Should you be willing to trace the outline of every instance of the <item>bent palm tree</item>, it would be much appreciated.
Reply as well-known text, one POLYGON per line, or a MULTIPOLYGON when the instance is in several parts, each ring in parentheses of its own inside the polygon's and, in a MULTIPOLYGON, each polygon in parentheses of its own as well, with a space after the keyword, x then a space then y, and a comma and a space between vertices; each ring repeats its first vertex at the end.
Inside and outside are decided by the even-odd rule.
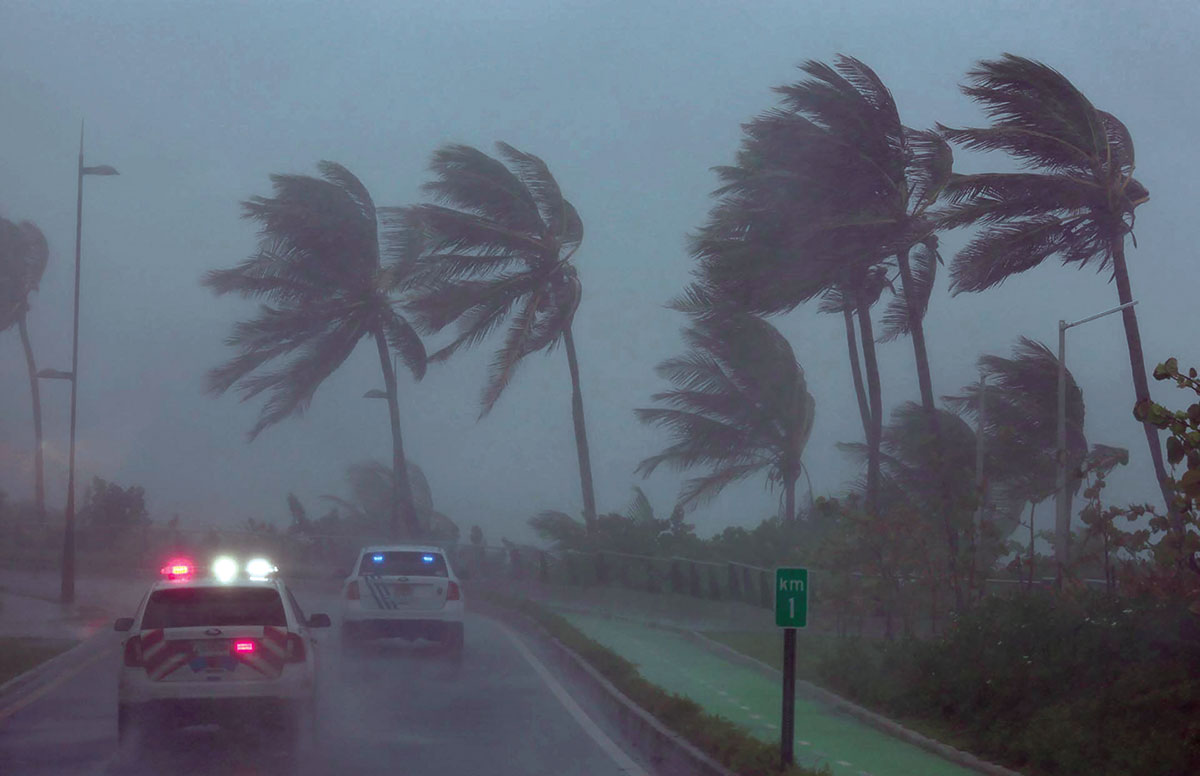
POLYGON ((39 517, 45 520, 44 468, 40 395, 36 365, 28 331, 27 320, 31 294, 37 290, 48 261, 48 247, 45 237, 38 227, 31 222, 25 221, 19 224, 0 218, 0 332, 17 326, 25 357, 30 385, 35 442, 34 455, 34 483, 35 503, 39 517))
POLYGON ((552 352, 561 341, 565 347, 572 388, 572 408, 585 520, 589 530, 594 526, 596 510, 579 370, 571 325, 583 291, 571 259, 583 240, 583 225, 573 205, 566 199, 544 161, 504 143, 496 143, 505 163, 466 145, 447 145, 435 152, 430 168, 437 178, 422 187, 442 203, 387 210, 389 252, 403 268, 395 282, 413 293, 409 308, 424 331, 434 334, 457 321, 457 338, 429 358, 435 361, 445 360, 460 348, 479 344, 508 320, 509 324, 504 341, 494 357, 482 400, 482 416, 490 412, 525 357, 539 351, 552 352))
MULTIPOLYGON (((947 188, 951 204, 937 219, 945 229, 981 223, 985 227, 957 254, 951 266, 951 289, 955 293, 984 291, 1057 255, 1066 264, 1112 271, 1121 305, 1133 301, 1124 248, 1126 236, 1132 234, 1135 208, 1149 199, 1148 190, 1134 178, 1134 146, 1126 126, 1113 115, 1096 108, 1064 75, 1040 62, 1008 54, 997 60, 983 61, 967 75, 970 83, 962 92, 981 104, 993 123, 987 128, 942 129, 948 139, 973 150, 1006 152, 1034 172, 955 175, 947 188)), ((1136 313, 1129 306, 1122 313, 1137 405, 1151 400, 1136 313)), ((1177 534, 1183 531, 1182 517, 1177 514, 1155 426, 1143 423, 1154 469, 1177 534)))
POLYGON ((406 319, 396 312, 380 257, 376 208, 364 185, 341 165, 324 161, 318 166, 322 176, 272 175, 274 197, 253 197, 243 203, 243 216, 261 224, 259 251, 233 269, 209 272, 202 282, 217 294, 237 293, 244 297, 266 299, 257 318, 237 323, 226 343, 240 350, 237 356, 209 373, 209 391, 219 395, 237 385, 244 401, 270 390, 270 395, 249 435, 252 441, 263 430, 291 416, 302 414, 322 382, 341 366, 364 337, 374 339, 385 381, 393 442, 392 531, 399 533, 402 522, 411 538, 419 536, 420 530, 406 467, 399 419, 397 383, 389 348, 397 353, 418 380, 424 375, 426 356, 423 344, 406 319), (267 372, 267 364, 287 356, 286 364, 267 372))
POLYGON ((688 507, 709 500, 730 484, 765 471, 769 485, 783 487, 785 520, 796 517, 795 486, 803 469, 802 456, 812 430, 816 402, 808 391, 803 371, 786 339, 774 327, 757 317, 743 313, 730 313, 701 318, 683 332, 690 352, 662 363, 657 371, 675 387, 652 397, 663 407, 636 410, 640 421, 667 429, 676 441, 661 453, 643 460, 636 470, 647 477, 664 462, 681 471, 704 465, 710 473, 687 481, 678 502, 688 507))
MULTIPOLYGON (((999 500, 1013 502, 1022 508, 1027 501, 1032 509, 1055 493, 1057 466, 1057 394, 1058 358, 1042 343, 1021 336, 1009 358, 989 354, 980 357, 978 366, 989 382, 984 389, 974 383, 965 386, 961 395, 943 397, 948 405, 978 419, 982 391, 986 391, 985 447, 989 451, 990 479, 996 483, 999 500)), ((1067 400, 1066 411, 1068 471, 1077 473, 1088 451, 1088 444, 1084 433, 1085 407, 1082 393, 1071 373, 1066 370, 1067 400)), ((1066 563, 1071 528, 1068 522, 1056 525, 1055 550, 1058 563, 1066 563)), ((1078 491, 1082 481, 1076 476, 1069 481, 1068 499, 1078 491)))

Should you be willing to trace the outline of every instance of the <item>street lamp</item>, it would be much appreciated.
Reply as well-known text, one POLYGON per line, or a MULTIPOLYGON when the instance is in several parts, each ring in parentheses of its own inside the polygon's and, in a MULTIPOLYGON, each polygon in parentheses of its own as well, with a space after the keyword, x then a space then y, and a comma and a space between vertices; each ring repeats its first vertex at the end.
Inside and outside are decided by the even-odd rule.
POLYGON ((1064 568, 1067 562, 1067 544, 1070 532, 1070 512, 1067 489, 1066 410, 1066 368, 1065 364, 1066 330, 1121 311, 1139 303, 1135 300, 1103 312, 1069 323, 1062 320, 1058 321, 1059 341, 1057 389, 1057 446, 1056 505, 1056 540, 1055 551, 1057 572, 1056 583, 1061 587, 1064 568))
POLYGON ((69 460, 63 548, 61 587, 61 601, 66 604, 74 602, 75 562, 75 469, 78 355, 80 300, 82 207, 83 203, 82 190, 83 177, 87 175, 106 176, 118 175, 118 171, 109 165, 85 166, 83 148, 83 122, 81 122, 81 130, 77 172, 77 222, 75 248, 74 306, 73 319, 72 368, 69 374, 46 369, 47 377, 71 380, 69 435, 69 460))

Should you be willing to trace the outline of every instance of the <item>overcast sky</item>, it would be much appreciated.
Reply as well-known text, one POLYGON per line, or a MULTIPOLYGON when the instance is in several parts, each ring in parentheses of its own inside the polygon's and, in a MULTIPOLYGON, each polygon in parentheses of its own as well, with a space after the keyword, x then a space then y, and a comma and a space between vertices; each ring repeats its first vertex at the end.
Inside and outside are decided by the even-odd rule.
MULTIPOLYGON (((374 349, 366 342, 318 392, 308 413, 245 442, 260 406, 203 394, 203 374, 231 354, 221 341, 254 304, 210 295, 198 282, 204 272, 243 260, 255 246, 253 227, 239 218, 239 201, 270 192, 270 173, 313 173, 319 159, 337 160, 361 177, 380 206, 417 202, 431 151, 449 141, 493 151, 498 139, 544 158, 585 221, 585 240, 576 257, 585 292, 575 323, 599 509, 622 510, 630 498, 636 464, 667 441, 632 415, 662 386, 652 367, 679 350, 681 317, 663 306, 690 278, 684 236, 704 221, 715 181, 710 166, 731 162, 743 123, 774 102, 770 87, 797 79, 799 62, 847 53, 869 63, 889 85, 909 126, 980 125, 982 115, 956 88, 974 62, 1006 51, 1045 60, 1130 127, 1150 202, 1139 209, 1131 271, 1148 366, 1175 354, 1185 365, 1200 362, 1194 331, 1196 180, 1200 180, 1194 54, 1200 19, 1195 2, 800 2, 734 1, 541 2, 534 0, 345 3, 7 0, 0 5, 0 215, 36 221, 50 239, 51 261, 29 319, 39 367, 69 369, 76 156, 80 119, 86 117, 86 163, 114 165, 121 177, 86 179, 79 401, 79 483, 94 476, 144 486, 155 518, 178 512, 188 526, 241 523, 247 516, 287 523, 285 495, 294 490, 315 512, 321 493, 341 493, 347 464, 390 456, 386 404, 359 398, 382 382, 374 349)), ((401 381, 401 412, 407 452, 427 472, 438 506, 466 531, 479 523, 489 538, 529 539, 525 518, 544 508, 581 511, 564 353, 529 359, 489 418, 476 422, 489 347, 431 368, 423 382, 401 381)), ((1057 319, 1078 319, 1118 303, 1108 276, 1045 266, 981 295, 948 296, 943 272, 926 323, 936 393, 950 393, 976 378, 976 359, 983 352, 1007 353, 1020 334, 1055 344, 1057 319)), ((1132 464, 1110 478, 1109 500, 1121 502, 1156 498, 1144 437, 1130 415, 1133 396, 1121 321, 1116 315, 1070 332, 1068 362, 1085 392, 1089 441, 1130 447, 1132 464)), ((792 342, 817 402, 816 426, 805 457, 817 494, 839 492, 853 472, 834 443, 861 439, 840 319, 803 309, 772 320, 792 342)), ((27 377, 16 331, 0 335, 0 487, 16 498, 31 497, 32 431, 27 377)), ((700 533, 756 523, 774 511, 777 500, 757 480, 738 487, 694 515, 700 533)), ((69 385, 42 383, 49 503, 64 503, 69 385)), ((918 397, 910 341, 880 347, 885 407, 918 397)), ((661 513, 670 511, 681 477, 664 469, 643 484, 661 513)), ((999 168, 1004 159, 958 155, 961 170, 999 168)), ((947 259, 966 241, 966 231, 943 238, 947 259)), ((1187 396, 1155 385, 1156 398, 1180 406, 1187 396)))

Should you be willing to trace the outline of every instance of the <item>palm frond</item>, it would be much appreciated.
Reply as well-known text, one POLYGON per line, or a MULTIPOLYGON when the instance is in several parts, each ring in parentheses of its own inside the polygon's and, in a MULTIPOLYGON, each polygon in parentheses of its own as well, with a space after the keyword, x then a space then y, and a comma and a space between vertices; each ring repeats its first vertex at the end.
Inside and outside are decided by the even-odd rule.
POLYGON ((910 333, 910 321, 907 301, 910 293, 915 301, 918 316, 923 319, 926 313, 936 279, 936 271, 941 258, 937 250, 937 237, 931 237, 913 247, 910 255, 913 289, 902 286, 896 289, 894 296, 883 314, 877 343, 889 342, 906 335, 910 333))
POLYGON ((400 355, 401 359, 411 372, 416 380, 421 380, 426 373, 427 357, 425 347, 417 333, 404 317, 389 309, 383 316, 383 324, 387 340, 391 349, 400 355))
POLYGON ((545 228, 534 196, 524 182, 501 162, 470 146, 458 144, 447 144, 435 151, 429 168, 437 178, 423 185, 422 190, 434 196, 435 200, 458 210, 467 212, 528 235, 540 235, 545 228))

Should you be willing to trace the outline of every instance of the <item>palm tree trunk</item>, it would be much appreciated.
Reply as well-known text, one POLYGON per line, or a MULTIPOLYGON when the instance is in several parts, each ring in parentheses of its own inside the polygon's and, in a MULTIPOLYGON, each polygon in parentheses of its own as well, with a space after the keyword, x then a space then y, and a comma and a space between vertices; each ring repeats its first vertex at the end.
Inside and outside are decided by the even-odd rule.
MULTIPOLYGON (((923 330, 923 320, 914 295, 914 288, 908 247, 896 253, 902 280, 910 334, 913 344, 922 404, 929 419, 930 429, 935 440, 939 460, 944 451, 940 423, 936 409, 931 380, 931 373, 923 330)), ((949 571, 955 594, 956 609, 961 610, 965 604, 958 566, 959 544, 958 532, 953 522, 953 515, 951 489, 952 485, 947 474, 946 462, 942 461, 940 473, 943 521, 949 553, 948 559, 949 571)))
MULTIPOLYGON (((1137 404, 1149 400, 1150 396, 1146 369, 1136 313, 1132 307, 1126 307, 1122 313, 1137 404)), ((1157 427, 1149 423, 1143 423, 1144 430, 1155 472, 1168 512, 1172 531, 1178 539, 1184 535, 1183 517, 1175 507, 1174 494, 1168 480, 1157 427)), ((1120 303, 1125 305, 1133 300, 1124 250, 1124 235, 1113 243, 1113 267, 1120 303)))
POLYGON ((865 436, 869 438, 871 425, 871 416, 860 365, 856 332, 854 324, 853 313, 850 308, 844 308, 843 311, 852 377, 865 436))
POLYGON ((867 497, 867 512, 873 517, 878 517, 878 501, 880 482, 882 423, 882 404, 880 380, 869 307, 861 288, 856 289, 857 307, 868 393, 871 424, 867 432, 868 454, 867 497))
POLYGON ((18 327, 27 365, 32 399, 33 421, 35 439, 34 460, 35 502, 39 518, 44 524, 46 516, 45 505, 44 482, 43 437, 39 386, 36 366, 27 327, 26 316, 23 312, 18 320, 18 327))
POLYGON ((402 522, 407 531, 409 540, 421 537, 421 529, 416 512, 404 454, 398 404, 397 380, 391 359, 387 342, 382 330, 378 330, 374 333, 385 381, 393 444, 393 466, 391 512, 391 528, 393 535, 399 536, 402 522))
POLYGON ((1036 507, 1039 502, 1031 502, 1030 509, 1030 525, 1028 555, 1029 561, 1029 568, 1028 581, 1029 587, 1032 591, 1033 586, 1035 562, 1035 526, 1034 519, 1036 507))
POLYGON ((584 410, 577 357, 571 327, 564 329, 564 339, 572 385, 572 403, 573 417, 586 529, 590 534, 594 529, 596 517, 596 509, 589 449, 584 418, 584 410))
POLYGON ((783 517, 785 522, 791 522, 795 520, 796 516, 796 485, 798 480, 799 472, 794 475, 789 475, 784 483, 785 509, 783 517))
POLYGON ((919 385, 923 407, 930 415, 932 423, 936 424, 935 401, 931 381, 930 367, 923 330, 923 321, 914 296, 913 279, 909 257, 909 251, 907 248, 896 253, 903 285, 909 329, 914 349, 919 385))

